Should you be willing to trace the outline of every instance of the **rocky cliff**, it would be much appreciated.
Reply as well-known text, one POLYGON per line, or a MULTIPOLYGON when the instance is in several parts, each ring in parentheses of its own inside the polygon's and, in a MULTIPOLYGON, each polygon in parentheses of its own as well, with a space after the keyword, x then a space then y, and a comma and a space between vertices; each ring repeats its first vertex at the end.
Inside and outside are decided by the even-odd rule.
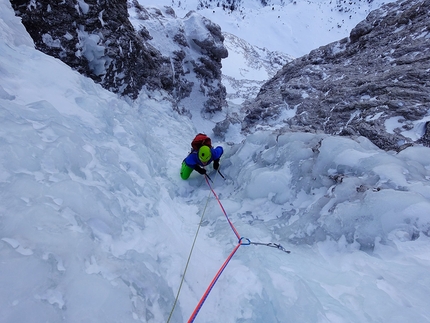
POLYGON ((137 1, 115 0, 89 0, 83 1, 75 0, 53 1, 41 0, 10 0, 16 15, 20 16, 24 25, 34 41, 36 48, 47 54, 58 58, 82 74, 88 76, 108 90, 135 99, 143 87, 150 89, 162 89, 168 92, 180 110, 182 100, 190 96, 191 92, 201 93, 201 102, 206 113, 220 110, 225 104, 225 89, 221 83, 221 59, 227 57, 228 53, 223 44, 223 39, 219 27, 194 12, 182 19, 177 18, 172 8, 165 7, 163 10, 143 7, 137 1), (161 33, 164 38, 168 37, 172 40, 171 51, 163 52, 157 47, 159 35, 153 36, 153 32, 161 33), (183 25, 191 17, 195 20, 198 37, 188 34, 183 25), (129 12, 135 13, 136 26, 131 22, 129 12), (156 29, 146 28, 152 23, 158 24, 156 29), (163 20, 170 20, 168 24, 159 23, 163 20))
POLYGON ((244 105, 245 116, 242 129, 246 132, 252 131, 257 126, 279 123, 284 125, 281 131, 307 131, 354 136, 365 136, 381 148, 388 150, 399 150, 406 145, 418 143, 430 146, 430 127, 428 123, 430 103, 430 26, 428 22, 430 9, 430 0, 408 0, 388 4, 372 12, 352 30, 349 37, 314 50, 308 54, 285 65, 275 76, 263 86, 255 100, 244 105))

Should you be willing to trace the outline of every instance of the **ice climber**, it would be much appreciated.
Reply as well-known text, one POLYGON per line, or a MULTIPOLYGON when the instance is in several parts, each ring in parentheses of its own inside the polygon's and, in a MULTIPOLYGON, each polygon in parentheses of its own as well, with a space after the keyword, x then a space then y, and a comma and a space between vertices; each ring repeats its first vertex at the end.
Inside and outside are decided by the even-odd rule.
POLYGON ((220 146, 213 148, 211 144, 211 139, 204 134, 199 133, 193 140, 191 145, 192 149, 188 156, 183 160, 180 175, 181 173, 181 178, 185 180, 189 178, 193 170, 195 170, 202 175, 206 175, 206 170, 204 167, 208 165, 213 161, 213 168, 218 171, 220 163, 219 165, 220 158, 223 153, 223 148, 220 146))

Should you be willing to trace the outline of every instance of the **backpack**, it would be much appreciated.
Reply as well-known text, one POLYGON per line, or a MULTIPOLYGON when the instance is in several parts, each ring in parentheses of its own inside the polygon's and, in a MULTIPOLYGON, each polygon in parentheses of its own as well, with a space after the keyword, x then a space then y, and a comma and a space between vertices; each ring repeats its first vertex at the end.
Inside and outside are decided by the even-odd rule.
POLYGON ((191 144, 192 148, 192 149, 198 151, 200 147, 205 145, 211 147, 212 147, 211 140, 206 134, 200 133, 196 135, 191 144))

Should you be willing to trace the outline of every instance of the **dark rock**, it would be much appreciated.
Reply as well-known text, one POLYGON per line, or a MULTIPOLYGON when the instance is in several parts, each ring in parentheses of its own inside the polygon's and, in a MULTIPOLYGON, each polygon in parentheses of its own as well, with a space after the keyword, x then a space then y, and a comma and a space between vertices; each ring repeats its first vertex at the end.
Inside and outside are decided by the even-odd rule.
POLYGON ((144 84, 154 88, 164 88, 164 79, 171 78, 171 72, 162 67, 168 62, 156 49, 144 42, 151 37, 144 29, 137 34, 128 19, 127 2, 123 0, 114 1, 98 0, 89 0, 85 2, 70 0, 55 2, 44 0, 31 1, 11 0, 12 5, 17 15, 21 17, 24 25, 35 43, 37 49, 47 54, 58 58, 82 74, 91 78, 106 88, 114 92, 136 98, 140 90, 144 84))
POLYGON ((144 16, 143 20, 139 22, 139 26, 148 29, 165 31, 165 39, 160 40, 160 33, 148 42, 170 59, 170 68, 173 68, 174 92, 177 111, 186 111, 196 102, 203 102, 201 112, 208 117, 215 111, 220 111, 226 104, 226 90, 221 81, 221 60, 227 57, 228 53, 223 43, 224 39, 220 27, 209 20, 193 11, 189 12, 183 19, 179 19, 174 16, 171 8, 164 7, 162 11, 151 7, 146 8, 134 7, 138 14, 137 18, 144 16), (193 93, 193 98, 185 99, 193 93))
MULTIPOLYGON (((365 136, 382 149, 391 150, 398 150, 405 144, 415 142, 403 132, 425 122, 423 118, 428 114, 430 106, 430 30, 428 23, 428 14, 430 10, 430 0, 413 0, 388 4, 370 13, 367 18, 353 29, 349 37, 314 50, 307 55, 286 64, 276 76, 264 84, 255 100, 247 105, 247 111, 243 126, 244 132, 253 131, 255 125, 277 122, 285 123, 284 132, 288 129, 322 131, 329 134, 337 134, 351 136, 365 136), (282 118, 283 111, 297 109, 293 118, 282 118), (387 129, 386 123, 389 118, 395 129, 387 129)), ((424 133, 423 139, 415 143, 428 143, 424 133)))
MULTIPOLYGON (((126 0, 85 0, 87 1, 68 0, 54 2, 45 0, 10 0, 16 15, 20 16, 25 27, 39 50, 47 54, 58 58, 82 74, 89 77, 110 91, 135 99, 143 87, 152 90, 161 89, 166 91, 176 105, 177 111, 185 111, 179 106, 181 101, 190 96, 196 86, 206 97, 198 100, 204 102, 202 112, 217 111, 226 105, 226 89, 221 83, 221 60, 229 55, 223 44, 223 38, 220 27, 202 16, 191 13, 184 19, 193 18, 207 29, 197 35, 207 34, 207 38, 195 39, 185 33, 183 19, 178 19, 173 9, 169 7, 157 8, 146 8, 135 0, 128 2, 129 8, 126 0), (157 47, 160 35, 152 35, 150 26, 159 23, 161 29, 166 28, 162 21, 171 20, 177 27, 171 40, 178 47, 168 53, 157 47), (142 22, 136 28, 130 21, 129 10, 136 12, 136 19, 142 22), (196 77, 200 80, 200 85, 194 82, 196 77), (192 65, 195 70, 188 70, 192 65)), ((166 30, 162 37, 170 37, 171 30, 166 30)))

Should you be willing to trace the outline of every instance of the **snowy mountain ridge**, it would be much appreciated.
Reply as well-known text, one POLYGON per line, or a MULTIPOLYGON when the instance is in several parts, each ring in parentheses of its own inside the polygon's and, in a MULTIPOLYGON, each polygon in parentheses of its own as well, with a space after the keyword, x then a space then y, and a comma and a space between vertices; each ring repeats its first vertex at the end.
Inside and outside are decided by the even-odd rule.
POLYGON ((153 5, 160 5, 171 6, 180 17, 193 9, 222 27, 223 31, 237 36, 251 44, 274 51, 283 52, 297 58, 320 46, 336 41, 347 36, 353 27, 362 20, 373 10, 392 1, 376 0, 370 1, 366 0, 346 1, 333 0, 313 1, 285 1, 281 0, 267 1, 254 0, 240 1, 230 0, 212 1, 190 0, 162 0, 153 5), (236 8, 231 10, 232 5, 236 8))
POLYGON ((252 45, 234 35, 228 33, 224 33, 224 44, 229 53, 228 58, 223 60, 223 83, 227 88, 227 95, 226 99, 231 103, 240 104, 247 100, 253 99, 257 94, 263 84, 269 79, 273 77, 285 64, 293 59, 291 56, 284 53, 271 51, 266 48, 261 48, 252 45))

